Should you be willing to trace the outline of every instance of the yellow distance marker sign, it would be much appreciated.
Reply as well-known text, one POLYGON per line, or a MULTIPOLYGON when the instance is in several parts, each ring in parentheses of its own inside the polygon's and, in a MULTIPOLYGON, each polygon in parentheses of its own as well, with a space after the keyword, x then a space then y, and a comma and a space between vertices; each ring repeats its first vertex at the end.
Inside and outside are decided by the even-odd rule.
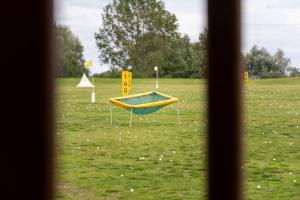
POLYGON ((129 72, 128 75, 129 79, 128 77, 129 81, 128 79, 129 92, 131 92, 131 88, 132 78, 132 72, 129 72))
POLYGON ((248 72, 245 72, 244 75, 244 85, 248 85, 249 79, 248 72))
POLYGON ((129 95, 131 89, 132 83, 132 73, 128 71, 122 71, 122 96, 129 95))

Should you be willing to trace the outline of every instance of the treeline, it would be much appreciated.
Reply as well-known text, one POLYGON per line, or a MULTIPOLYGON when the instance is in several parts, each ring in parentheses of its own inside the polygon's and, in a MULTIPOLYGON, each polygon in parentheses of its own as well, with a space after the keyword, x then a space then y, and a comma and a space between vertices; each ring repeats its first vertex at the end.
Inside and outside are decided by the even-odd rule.
MULTIPOLYGON (((272 78, 293 77, 300 76, 299 68, 291 66, 291 60, 285 56, 283 50, 279 49, 272 55, 266 48, 262 47, 260 48, 255 44, 249 51, 245 53, 241 53, 243 64, 244 70, 249 72, 250 78, 257 79, 272 78)), ((182 46, 178 51, 182 51, 183 53, 177 54, 177 58, 182 61, 180 66, 180 61, 178 67, 172 67, 160 66, 160 77, 167 77, 190 78, 206 78, 207 67, 206 56, 206 50, 207 30, 200 35, 200 41, 195 43, 190 42, 187 36, 184 36, 181 40, 185 41, 182 46), (201 45, 204 43, 206 45, 201 45)), ((112 67, 111 69, 102 73, 96 75, 97 77, 110 78, 116 78, 121 77, 122 68, 112 67)), ((131 68, 129 69, 134 72, 135 77, 151 77, 155 76, 154 72, 152 67, 149 67, 149 70, 145 70, 145 73, 141 76, 138 72, 131 68)))
POLYGON ((178 78, 205 78, 207 62, 206 61, 206 51, 207 31, 206 29, 199 35, 199 41, 195 42, 191 42, 187 35, 180 37, 172 38, 169 42, 162 45, 162 42, 151 40, 153 46, 156 46, 156 50, 147 49, 149 51, 140 57, 142 64, 138 67, 130 66, 126 66, 122 67, 112 66, 109 71, 94 75, 97 77, 121 77, 121 70, 128 70, 133 71, 134 75, 136 78, 140 77, 144 78, 148 77, 152 77, 155 75, 155 71, 153 69, 154 65, 159 67, 159 77, 178 78))
MULTIPOLYGON (((95 75, 99 77, 120 77, 121 71, 130 69, 134 74, 134 77, 153 77, 155 74, 153 67, 158 65, 160 77, 183 78, 205 78, 207 74, 207 28, 200 33, 197 41, 192 42, 187 35, 182 36, 178 30, 178 22, 176 16, 165 9, 164 3, 159 0, 112 0, 104 9, 102 13, 102 23, 98 31, 95 35, 96 43, 99 49, 99 61, 104 64, 111 66, 108 71, 95 75)), ((299 69, 291 66, 290 59, 285 57, 283 50, 279 50, 273 55, 268 52, 264 47, 260 48, 255 45, 251 48, 249 52, 241 53, 244 63, 245 70, 248 71, 251 78, 270 78, 290 76, 299 76, 299 69)), ((70 30, 67 26, 60 25, 56 25, 57 55, 58 60, 57 65, 58 71, 57 75, 61 77, 77 77, 88 71, 83 66, 83 48, 79 40, 70 30)))
POLYGON ((283 50, 279 49, 276 51, 274 55, 268 52, 266 48, 262 47, 263 48, 259 48, 256 44, 250 50, 250 51, 244 54, 243 57, 244 62, 245 66, 245 70, 249 72, 250 77, 255 78, 279 78, 289 76, 300 76, 300 73, 298 68, 294 67, 291 66, 291 62, 289 58, 285 57, 283 50))
MULTIPOLYGON (((168 55, 164 59, 160 58, 159 71, 160 77, 193 78, 205 78, 207 70, 206 54, 207 48, 207 30, 205 30, 201 33, 197 42, 191 42, 188 36, 178 37, 172 40, 173 44, 170 44, 168 55)), ((291 76, 291 77, 300 76, 300 72, 298 68, 291 66, 291 62, 289 58, 285 57, 283 50, 279 49, 272 55, 266 48, 255 45, 247 52, 241 54, 244 65, 245 71, 248 71, 250 78, 275 78, 291 76)), ((56 66, 57 77, 80 77, 84 73, 89 74, 88 70, 83 67, 84 62, 83 55, 83 47, 78 38, 71 32, 70 28, 64 25, 55 25, 56 45, 56 66)), ((134 77, 151 77, 155 76, 153 68, 158 62, 156 62, 146 67, 134 68, 130 66, 129 69, 134 72, 134 77)), ((121 71, 126 68, 112 66, 109 70, 99 74, 95 74, 95 77, 116 78, 121 77, 121 71)), ((148 56, 159 57, 159 51, 155 51, 148 54, 148 56)))
MULTIPOLYGON (((161 77, 201 78, 205 78, 207 73, 207 31, 205 28, 200 35, 197 42, 191 42, 188 36, 181 36, 178 30, 178 23, 175 15, 166 10, 163 2, 156 0, 133 0, 128 2, 127 0, 114 0, 104 8, 102 16, 102 23, 98 33, 95 33, 96 42, 100 52, 99 58, 102 63, 109 64, 111 67, 109 71, 99 74, 98 77, 120 77, 120 70, 125 70, 129 68, 134 72, 135 77, 153 77, 154 73, 153 66, 159 66, 159 73, 161 77)), ((244 63, 245 70, 249 72, 250 77, 255 78, 272 78, 283 77, 288 75, 295 76, 299 75, 299 69, 291 66, 290 59, 285 57, 283 50, 278 50, 273 56, 264 48, 260 48, 253 46, 250 51, 245 54, 241 53, 244 63)))

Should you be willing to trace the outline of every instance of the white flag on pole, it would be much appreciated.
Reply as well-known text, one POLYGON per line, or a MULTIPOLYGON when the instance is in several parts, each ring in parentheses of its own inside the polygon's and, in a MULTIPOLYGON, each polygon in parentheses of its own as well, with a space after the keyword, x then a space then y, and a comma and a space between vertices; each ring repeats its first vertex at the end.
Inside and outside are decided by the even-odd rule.
POLYGON ((155 66, 154 69, 156 71, 158 71, 158 66, 155 66))

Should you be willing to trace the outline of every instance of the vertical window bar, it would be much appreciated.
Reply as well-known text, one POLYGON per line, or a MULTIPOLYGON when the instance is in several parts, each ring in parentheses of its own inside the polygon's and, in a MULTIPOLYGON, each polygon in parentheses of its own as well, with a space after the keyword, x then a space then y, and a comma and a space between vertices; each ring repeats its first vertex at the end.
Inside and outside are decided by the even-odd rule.
POLYGON ((213 0, 208 0, 208 54, 209 56, 208 61, 209 65, 208 70, 208 94, 209 108, 208 119, 209 123, 208 134, 208 147, 209 159, 208 166, 209 170, 208 175, 209 175, 208 194, 210 200, 238 200, 242 199, 241 148, 241 136, 242 132, 241 119, 242 116, 241 107, 242 102, 241 97, 241 83, 242 77, 240 71, 240 4, 240 0, 229 0, 225 1, 213 0))

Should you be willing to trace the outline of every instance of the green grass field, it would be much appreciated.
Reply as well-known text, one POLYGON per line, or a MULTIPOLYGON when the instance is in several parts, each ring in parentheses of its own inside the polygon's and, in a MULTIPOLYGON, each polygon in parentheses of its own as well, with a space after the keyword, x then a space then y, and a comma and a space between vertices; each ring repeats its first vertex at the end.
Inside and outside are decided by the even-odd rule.
MULTIPOLYGON (((95 79, 96 89, 96 104, 90 104, 91 90, 74 88, 80 79, 58 79, 57 84, 57 128, 56 143, 57 171, 56 184, 57 192, 56 197, 61 200, 138 199, 206 199, 206 174, 207 170, 206 133, 207 122, 206 115, 207 108, 206 91, 206 82, 202 80, 182 79, 161 79, 159 91, 179 98, 181 124, 177 126, 175 104, 166 107, 153 114, 141 117, 133 115, 133 127, 129 127, 130 112, 113 107, 114 125, 110 126, 108 98, 120 96, 120 79, 95 79)), ((261 199, 300 200, 300 78, 296 79, 279 79, 250 81, 250 85, 243 93, 245 97, 245 164, 241 167, 245 172, 245 191, 246 199, 257 200, 261 199)), ((154 90, 155 79, 134 79, 132 93, 138 93, 154 90)))

